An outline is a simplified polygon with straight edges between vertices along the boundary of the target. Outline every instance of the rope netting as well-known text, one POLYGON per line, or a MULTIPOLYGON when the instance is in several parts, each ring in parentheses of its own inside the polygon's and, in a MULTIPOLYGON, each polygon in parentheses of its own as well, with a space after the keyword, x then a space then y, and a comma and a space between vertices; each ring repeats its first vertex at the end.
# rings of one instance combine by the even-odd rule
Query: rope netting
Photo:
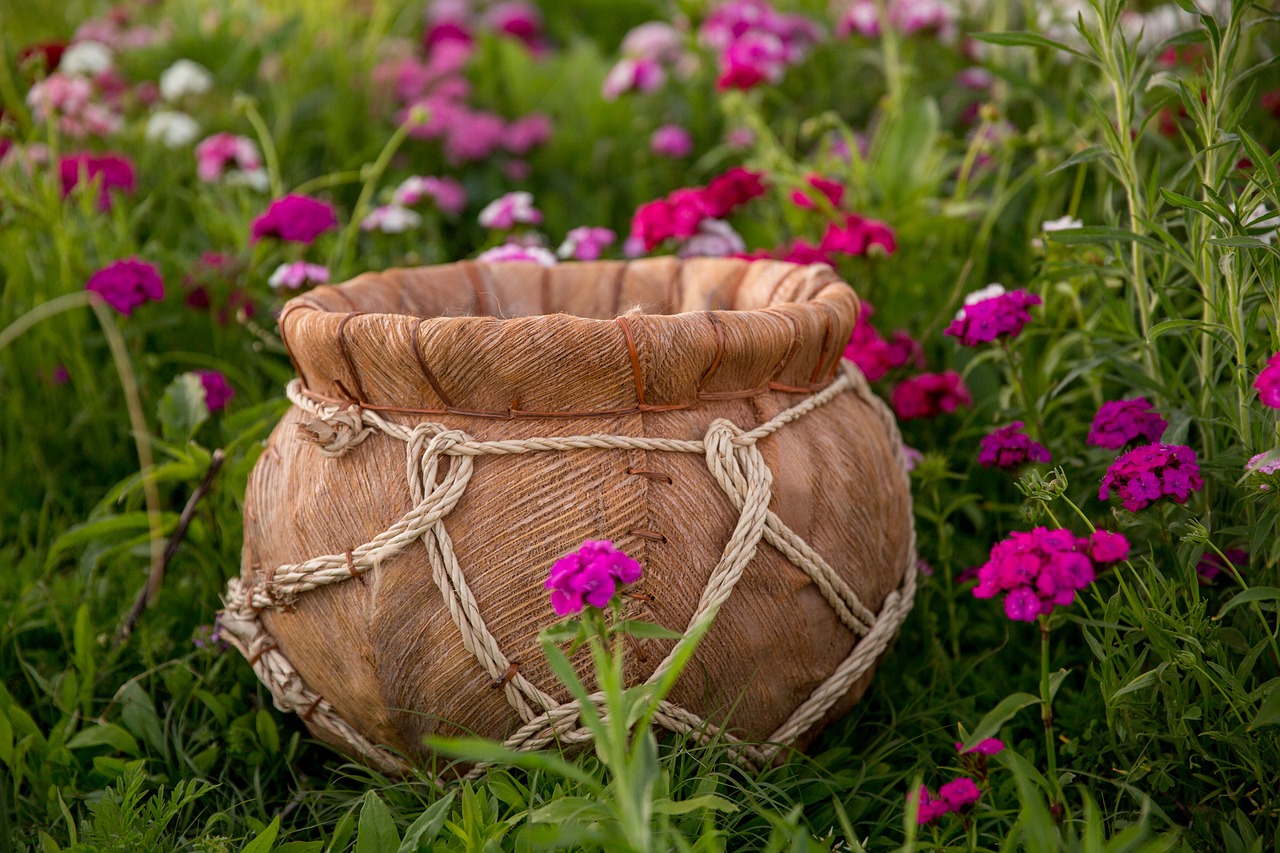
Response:
MULTIPOLYGON (((846 361, 836 381, 748 432, 723 419, 713 421, 701 441, 599 434, 579 436, 477 441, 463 431, 428 422, 406 427, 354 405, 345 408, 310 398, 297 379, 288 385, 288 398, 311 418, 300 427, 326 457, 347 453, 375 431, 404 443, 413 508, 384 531, 344 554, 321 555, 300 563, 280 565, 247 581, 240 577, 229 581, 221 619, 223 634, 249 661, 282 712, 298 711, 308 722, 383 771, 405 773, 411 768, 404 759, 373 743, 339 716, 331 704, 307 685, 268 632, 259 612, 294 605, 302 593, 357 577, 420 542, 426 550, 433 577, 464 646, 503 693, 524 724, 503 742, 509 748, 528 750, 589 740, 591 732, 582 726, 580 701, 558 702, 514 668, 488 628, 456 555, 444 521, 466 492, 477 456, 601 449, 702 454, 710 474, 740 515, 681 638, 645 682, 654 685, 684 652, 693 626, 714 618, 733 591, 763 540, 808 576, 845 625, 858 638, 850 654, 761 745, 746 743, 688 710, 664 700, 653 717, 657 725, 700 741, 721 741, 741 764, 759 769, 818 722, 880 658, 912 607, 915 588, 915 533, 911 528, 901 588, 891 592, 873 614, 834 568, 771 510, 772 476, 757 442, 843 393, 852 392, 873 409, 883 423, 909 496, 908 476, 897 424, 889 408, 872 392, 858 369, 846 361)), ((587 697, 605 717, 602 694, 587 697)), ((481 764, 471 769, 470 778, 484 771, 481 764)))

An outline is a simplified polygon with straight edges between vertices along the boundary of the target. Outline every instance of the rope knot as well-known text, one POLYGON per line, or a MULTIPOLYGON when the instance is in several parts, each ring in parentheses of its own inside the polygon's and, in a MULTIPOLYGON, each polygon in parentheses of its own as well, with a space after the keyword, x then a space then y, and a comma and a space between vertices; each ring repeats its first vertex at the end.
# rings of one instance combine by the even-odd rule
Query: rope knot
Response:
POLYGON ((299 432, 304 440, 318 446, 322 455, 329 457, 340 456, 361 443, 374 431, 365 425, 361 408, 355 404, 344 409, 333 406, 320 407, 312 412, 312 416, 298 425, 299 432))

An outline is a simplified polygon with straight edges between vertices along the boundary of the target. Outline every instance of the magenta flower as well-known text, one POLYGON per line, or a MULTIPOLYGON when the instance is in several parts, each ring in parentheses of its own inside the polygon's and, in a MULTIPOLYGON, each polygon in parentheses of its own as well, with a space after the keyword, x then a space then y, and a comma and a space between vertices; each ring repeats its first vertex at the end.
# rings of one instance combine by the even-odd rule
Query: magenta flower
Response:
POLYGON ((583 226, 570 230, 556 253, 562 258, 583 261, 599 260, 605 248, 616 242, 617 236, 611 229, 601 227, 583 226))
POLYGON ((931 418, 943 413, 952 413, 959 407, 972 405, 972 398, 960 375, 952 370, 941 373, 923 373, 916 377, 904 380, 895 387, 891 394, 891 403, 899 418, 906 420, 918 418, 931 418))
POLYGON ((542 213, 534 206, 532 193, 521 191, 508 193, 486 205, 481 211, 478 217, 479 224, 486 228, 498 230, 509 230, 517 224, 539 224, 542 220, 542 213))
POLYGON ((867 219, 856 214, 847 214, 842 225, 830 224, 823 236, 818 248, 825 253, 835 253, 856 256, 867 255, 875 246, 886 255, 896 252, 896 240, 894 232, 890 227, 879 221, 867 219))
POLYGON ((1254 386, 1258 392, 1260 402, 1269 407, 1280 409, 1280 352, 1278 352, 1269 359, 1266 367, 1261 371, 1254 382, 1254 386))
MULTIPOLYGON (((1217 553, 1212 551, 1206 551, 1195 567, 1198 583, 1203 586, 1212 585, 1220 574, 1227 571, 1227 567, 1217 553)), ((1229 548, 1223 552, 1237 572, 1242 572, 1248 565, 1248 554, 1245 550, 1238 548, 1229 548)))
POLYGON ((95 292, 120 313, 129 317, 135 308, 149 301, 158 301, 164 298, 163 282, 155 266, 134 257, 117 261, 95 272, 87 282, 86 289, 95 292))
POLYGON ((733 167, 712 180, 701 194, 709 216, 713 218, 723 218, 741 205, 765 193, 764 174, 739 167, 733 167))
POLYGON ((526 246, 512 241, 480 253, 475 260, 482 262, 534 262, 546 267, 554 266, 557 262, 555 255, 546 249, 538 246, 526 246))
MULTIPOLYGON (((921 785, 917 794, 918 800, 917 823, 922 826, 934 821, 951 811, 949 804, 944 799, 934 799, 926 786, 921 785)), ((908 801, 912 795, 908 793, 908 801)))
MULTIPOLYGON (((1263 477, 1280 473, 1280 447, 1254 455, 1245 465, 1245 473, 1263 477)), ((1260 491, 1271 491, 1271 483, 1263 482, 1258 487, 1260 491)))
POLYGON ((1003 593, 1006 614, 1011 620, 1031 622, 1041 615, 1048 615, 1056 606, 1068 606, 1073 602, 1076 592, 1088 586, 1095 579, 1095 568, 1088 554, 1089 541, 1064 530, 1054 530, 1038 527, 1030 531, 1013 533, 993 547, 988 561, 978 569, 978 585, 972 590, 975 597, 985 599, 993 598, 1003 593))
POLYGON ((227 404, 234 396, 234 392, 224 375, 216 371, 205 371, 195 371, 205 392, 205 403, 208 410, 212 412, 224 410, 227 404))
POLYGON ((1018 421, 1010 425, 996 430, 982 438, 980 445, 979 463, 986 467, 996 467, 1008 470, 1016 468, 1028 462, 1048 463, 1051 458, 1049 451, 1042 445, 1031 439, 1023 430, 1024 422, 1018 421))
POLYGON ((1203 486, 1195 451, 1183 445, 1151 444, 1138 447, 1124 454, 1112 463, 1101 483, 1099 494, 1099 500, 1108 500, 1113 486, 1117 491, 1125 508, 1132 512, 1138 512, 1165 496, 1177 503, 1184 503, 1193 491, 1199 491, 1203 486))
POLYGON ((973 780, 966 777, 961 777, 941 786, 938 791, 939 799, 947 803, 951 811, 959 812, 965 807, 978 801, 981 795, 981 791, 973 780))
POLYGON ((640 564, 623 552, 615 548, 610 541, 598 541, 586 540, 579 549, 555 561, 545 585, 550 592, 551 603, 557 615, 564 616, 579 613, 587 605, 601 609, 609 604, 618 586, 634 583, 640 579, 642 572, 640 564))
POLYGON ((431 176, 411 176, 401 183, 393 192, 392 200, 394 204, 409 207, 419 204, 429 199, 444 213, 457 216, 467 205, 467 193, 465 188, 456 180, 431 176))
POLYGON ((869 303, 864 303, 856 321, 851 338, 844 351, 843 357, 854 362, 870 382, 879 381, 892 369, 911 364, 921 369, 924 365, 923 351, 919 344, 904 331, 895 331, 887 341, 869 321, 875 310, 869 303))
POLYGON ((690 133, 684 128, 674 124, 665 124, 655 130, 650 139, 650 149, 656 155, 673 158, 683 158, 688 156, 694 151, 694 140, 690 133))
POLYGON ((544 114, 529 114, 507 125, 503 135, 502 145, 505 150, 516 155, 525 155, 534 148, 543 144, 549 139, 552 131, 551 120, 544 114))
POLYGON ((272 202, 266 212, 252 222, 252 238, 255 242, 264 237, 274 237, 284 241, 310 244, 321 234, 338 226, 335 210, 332 205, 304 195, 291 194, 272 202))
POLYGON ((1027 309, 1042 302, 1040 297, 1021 289, 1007 292, 1000 285, 993 285, 970 295, 952 323, 944 330, 944 334, 956 337, 962 345, 973 347, 993 341, 999 337, 1015 338, 1032 318, 1027 309))
POLYGON ((60 158, 59 167, 63 198, 67 196, 81 181, 90 182, 100 180, 97 202, 98 210, 107 211, 111 206, 110 190, 117 189, 130 194, 137 188, 135 170, 130 160, 122 155, 114 154, 99 155, 88 153, 81 153, 60 158))
POLYGON ((1097 530, 1089 537, 1089 552, 1092 559, 1096 562, 1105 564, 1119 562, 1127 559, 1130 551, 1130 545, 1123 535, 1103 530, 1097 530))
POLYGON ((1005 744, 997 738, 986 738, 971 748, 966 750, 961 742, 955 742, 955 749, 962 755, 972 754, 986 756, 991 756, 999 753, 1005 748, 1005 744))
POLYGON ((197 177, 204 182, 214 182, 221 178, 230 167, 244 174, 257 173, 262 169, 262 160, 256 143, 248 137, 225 133, 218 133, 208 137, 195 146, 194 152, 197 162, 197 177))
POLYGON ((625 57, 615 64, 606 76, 602 88, 602 95, 605 101, 616 101, 621 95, 633 91, 644 93, 651 93, 662 87, 666 79, 666 73, 661 64, 653 57, 625 57))
MULTIPOLYGON (((807 184, 827 199, 833 207, 839 208, 842 202, 845 189, 844 185, 837 181, 833 181, 816 174, 812 174, 806 177, 807 184)), ((806 209, 812 209, 816 206, 811 192, 798 189, 792 192, 791 199, 792 203, 799 207, 806 209)))
POLYGON ((1112 449, 1119 449, 1129 444, 1159 442, 1168 423, 1154 410, 1144 396, 1130 400, 1107 401, 1100 407, 1093 421, 1087 440, 1089 445, 1112 449))

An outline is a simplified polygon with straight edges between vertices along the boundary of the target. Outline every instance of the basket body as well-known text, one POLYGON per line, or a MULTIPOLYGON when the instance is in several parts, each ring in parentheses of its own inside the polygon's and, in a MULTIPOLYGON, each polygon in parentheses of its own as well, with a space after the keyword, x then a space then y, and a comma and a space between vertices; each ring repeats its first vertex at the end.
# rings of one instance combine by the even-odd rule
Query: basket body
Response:
MULTIPOLYGON (((475 443, 600 435, 698 442, 725 422, 749 431, 839 381, 854 385, 752 444, 769 471, 768 511, 821 558, 873 615, 893 596, 899 622, 914 560, 910 501, 896 428, 840 357, 856 317, 857 299, 829 268, 768 262, 656 259, 628 263, 454 265, 369 275, 292 300, 281 315, 282 332, 298 372, 298 402, 274 431, 248 485, 241 589, 262 593, 225 616, 235 642, 270 684, 280 707, 301 712, 317 736, 382 766, 425 759, 424 736, 471 734, 505 740, 545 709, 507 684, 514 674, 559 704, 570 699, 546 668, 536 637, 554 619, 543 583, 554 560, 589 539, 610 539, 644 566, 632 616, 684 631, 744 517, 704 453, 607 447, 453 456, 423 475, 433 481, 458 465, 470 465, 464 489, 440 521, 468 590, 464 596, 416 538, 391 557, 361 561, 361 548, 415 509, 415 449, 386 431, 369 427, 370 412, 394 434, 427 424, 475 443), (350 576, 295 595, 276 595, 274 567, 300 565, 317 555, 344 555, 350 576), (357 426, 335 439, 333 421, 316 422, 319 410, 355 416, 357 426)), ((698 718, 752 742, 770 739, 864 641, 805 570, 760 536, 670 701, 698 718)), ((821 716, 785 738, 803 744, 828 720, 846 712, 864 692, 874 667, 869 664, 815 709, 821 716)), ((672 641, 640 640, 631 647, 630 676, 643 681, 671 649, 672 641)))

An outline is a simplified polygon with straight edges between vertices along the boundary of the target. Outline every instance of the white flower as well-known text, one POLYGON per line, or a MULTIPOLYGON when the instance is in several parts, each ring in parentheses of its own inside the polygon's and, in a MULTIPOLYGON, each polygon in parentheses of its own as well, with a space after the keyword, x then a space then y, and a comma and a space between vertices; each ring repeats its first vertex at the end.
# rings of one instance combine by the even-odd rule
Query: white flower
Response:
POLYGON ((273 288, 298 289, 307 284, 324 284, 328 282, 330 273, 326 266, 297 261, 292 263, 284 263, 277 267, 268 280, 269 286, 273 288))
POLYGON ((86 40, 70 45, 63 54, 58 69, 60 73, 70 76, 95 76, 112 68, 113 64, 113 55, 111 49, 104 44, 96 41, 86 40))
POLYGON ((166 100, 176 100, 190 94, 202 94, 212 89, 215 81, 211 72, 203 66, 189 59, 180 59, 162 73, 159 82, 160 95, 166 100))
MULTIPOLYGON (((967 306, 973 305, 995 297, 1000 296, 1006 293, 1006 289, 999 283, 990 283, 985 287, 970 293, 965 297, 963 304, 967 306)), ((966 315, 963 307, 956 313, 956 319, 961 319, 966 315)))
POLYGON ((745 251, 745 241, 726 221, 714 219, 704 219, 698 226, 698 232, 688 239, 678 251, 678 256, 683 258, 694 257, 723 257, 739 252, 745 251))
POLYGON ((250 170, 233 169, 225 173, 224 182, 230 186, 247 186, 258 192, 265 192, 269 187, 269 177, 264 167, 250 170))
POLYGON ((422 217, 414 211, 402 206, 393 204, 377 207, 364 218, 361 223, 361 230, 366 231, 378 230, 384 233, 393 234, 403 233, 420 225, 422 221, 422 217))
POLYGON ((177 148, 191 145, 200 133, 199 124, 185 112, 162 110, 154 113, 148 120, 145 131, 146 140, 160 143, 169 148, 177 148))
POLYGON ((1046 233, 1083 227, 1084 224, 1082 220, 1067 215, 1058 219, 1046 221, 1042 223, 1042 231, 1046 233))
POLYGON ((508 193, 486 205, 478 215, 478 223, 486 228, 504 230, 511 229, 517 224, 539 224, 542 219, 542 214, 534 205, 533 195, 525 190, 508 193))
POLYGON ((511 242, 487 250, 477 255, 476 260, 482 262, 533 262, 545 267, 556 266, 557 260, 554 254, 545 248, 537 246, 526 246, 511 242))

